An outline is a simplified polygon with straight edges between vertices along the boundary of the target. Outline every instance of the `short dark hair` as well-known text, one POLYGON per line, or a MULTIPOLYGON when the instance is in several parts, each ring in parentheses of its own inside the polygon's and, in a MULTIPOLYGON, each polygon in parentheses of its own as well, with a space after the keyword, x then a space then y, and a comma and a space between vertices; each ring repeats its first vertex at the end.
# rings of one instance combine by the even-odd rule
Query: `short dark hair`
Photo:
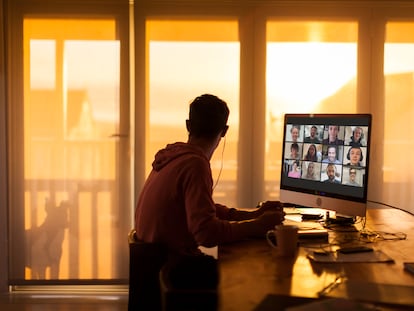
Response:
POLYGON ((189 118, 189 124, 188 129, 191 136, 197 137, 212 138, 223 132, 227 129, 227 122, 229 114, 229 109, 226 102, 214 95, 208 94, 204 94, 197 97, 190 103, 189 118))
POLYGON ((299 145, 296 143, 292 143, 291 146, 291 150, 294 149, 298 151, 299 151, 299 145))

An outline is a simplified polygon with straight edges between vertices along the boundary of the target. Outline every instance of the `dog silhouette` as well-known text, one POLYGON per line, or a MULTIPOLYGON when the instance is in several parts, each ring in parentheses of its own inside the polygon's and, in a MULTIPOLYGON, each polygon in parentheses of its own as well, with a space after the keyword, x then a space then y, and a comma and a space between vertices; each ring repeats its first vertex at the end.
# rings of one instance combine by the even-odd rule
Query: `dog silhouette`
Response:
POLYGON ((46 278, 46 269, 50 267, 50 279, 58 279, 59 277, 60 261, 62 253, 62 245, 64 238, 65 230, 68 226, 68 215, 69 203, 66 201, 62 201, 58 207, 48 199, 46 199, 45 208, 47 214, 42 224, 33 228, 28 229, 25 231, 26 239, 26 266, 31 269, 32 275, 32 279, 36 279, 41 280, 46 278))

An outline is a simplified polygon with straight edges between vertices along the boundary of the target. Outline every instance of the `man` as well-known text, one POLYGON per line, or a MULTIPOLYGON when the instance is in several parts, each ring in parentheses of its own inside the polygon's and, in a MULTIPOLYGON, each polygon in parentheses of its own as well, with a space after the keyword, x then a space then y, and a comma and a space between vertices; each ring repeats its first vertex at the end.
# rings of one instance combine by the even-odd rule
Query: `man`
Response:
POLYGON ((335 178, 336 172, 336 167, 334 164, 330 163, 329 163, 326 168, 326 173, 328 177, 328 178, 323 181, 326 183, 332 183, 339 184, 340 182, 335 178))
POLYGON ((310 135, 306 137, 305 136, 304 142, 307 143, 320 143, 320 141, 317 136, 317 127, 314 125, 312 125, 310 131, 310 135))
POLYGON ((356 181, 356 169, 352 167, 350 168, 349 169, 349 180, 346 184, 346 185, 355 186, 359 186, 361 185, 357 182, 356 181))
POLYGON ((328 163, 341 164, 341 163, 337 158, 337 147, 333 145, 329 146, 328 145, 327 156, 322 162, 324 163, 328 163))
POLYGON ((352 146, 357 146, 361 147, 362 146, 366 146, 366 142, 364 138, 364 135, 362 127, 358 126, 353 130, 352 136, 350 138, 350 143, 348 143, 352 146))
POLYGON ((338 125, 329 125, 328 128, 328 136, 327 138, 323 140, 323 144, 328 145, 343 145, 344 143, 344 141, 343 140, 338 138, 338 136, 340 128, 338 125))
POLYGON ((186 122, 186 126, 189 133, 188 141, 170 144, 156 154, 152 170, 146 182, 140 195, 135 214, 135 226, 137 237, 145 242, 159 242, 165 244, 168 248, 170 253, 181 255, 191 255, 200 253, 199 246, 212 247, 222 243, 232 242, 249 237, 265 237, 266 232, 284 220, 284 213, 280 202, 265 202, 257 209, 250 211, 239 210, 214 203, 212 196, 213 182, 209 162, 222 137, 226 135, 229 110, 226 103, 214 95, 205 94, 196 98, 190 105, 189 118, 186 122))
POLYGON ((350 160, 347 164, 347 165, 354 166, 361 166, 361 161, 363 160, 363 156, 361 148, 358 146, 352 146, 348 151, 347 155, 347 159, 350 160))

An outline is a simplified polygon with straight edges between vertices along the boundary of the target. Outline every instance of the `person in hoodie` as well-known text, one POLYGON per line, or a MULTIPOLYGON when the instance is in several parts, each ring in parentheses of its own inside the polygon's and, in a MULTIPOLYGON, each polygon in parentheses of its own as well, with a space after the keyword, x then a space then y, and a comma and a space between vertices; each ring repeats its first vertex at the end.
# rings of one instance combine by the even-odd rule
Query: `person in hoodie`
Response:
POLYGON ((240 210, 215 203, 212 196, 213 192, 213 182, 210 165, 210 160, 220 141, 226 134, 228 127, 227 122, 229 114, 229 110, 226 103, 215 95, 205 94, 194 99, 190 105, 189 118, 186 122, 188 133, 188 141, 169 144, 163 149, 156 153, 152 166, 152 170, 148 177, 140 194, 135 213, 135 227, 137 238, 145 242, 157 242, 166 245, 170 253, 189 255, 200 253, 199 246, 211 247, 252 237, 264 237, 267 231, 282 223, 284 219, 283 204, 276 201, 262 202, 259 208, 251 210, 240 210))

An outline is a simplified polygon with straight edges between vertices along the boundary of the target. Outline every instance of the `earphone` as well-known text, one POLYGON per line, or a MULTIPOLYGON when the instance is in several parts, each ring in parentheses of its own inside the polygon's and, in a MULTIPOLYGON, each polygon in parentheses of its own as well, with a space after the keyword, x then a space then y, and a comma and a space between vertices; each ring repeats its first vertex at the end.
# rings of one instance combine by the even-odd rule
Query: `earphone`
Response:
MULTIPOLYGON (((224 152, 226 143, 226 139, 225 135, 223 135, 224 139, 222 151, 221 156, 221 161, 220 170, 218 174, 217 179, 212 189, 214 190, 216 187, 220 179, 223 167, 224 152)), ((227 128, 226 130, 227 132, 228 126, 226 126, 227 128)))

